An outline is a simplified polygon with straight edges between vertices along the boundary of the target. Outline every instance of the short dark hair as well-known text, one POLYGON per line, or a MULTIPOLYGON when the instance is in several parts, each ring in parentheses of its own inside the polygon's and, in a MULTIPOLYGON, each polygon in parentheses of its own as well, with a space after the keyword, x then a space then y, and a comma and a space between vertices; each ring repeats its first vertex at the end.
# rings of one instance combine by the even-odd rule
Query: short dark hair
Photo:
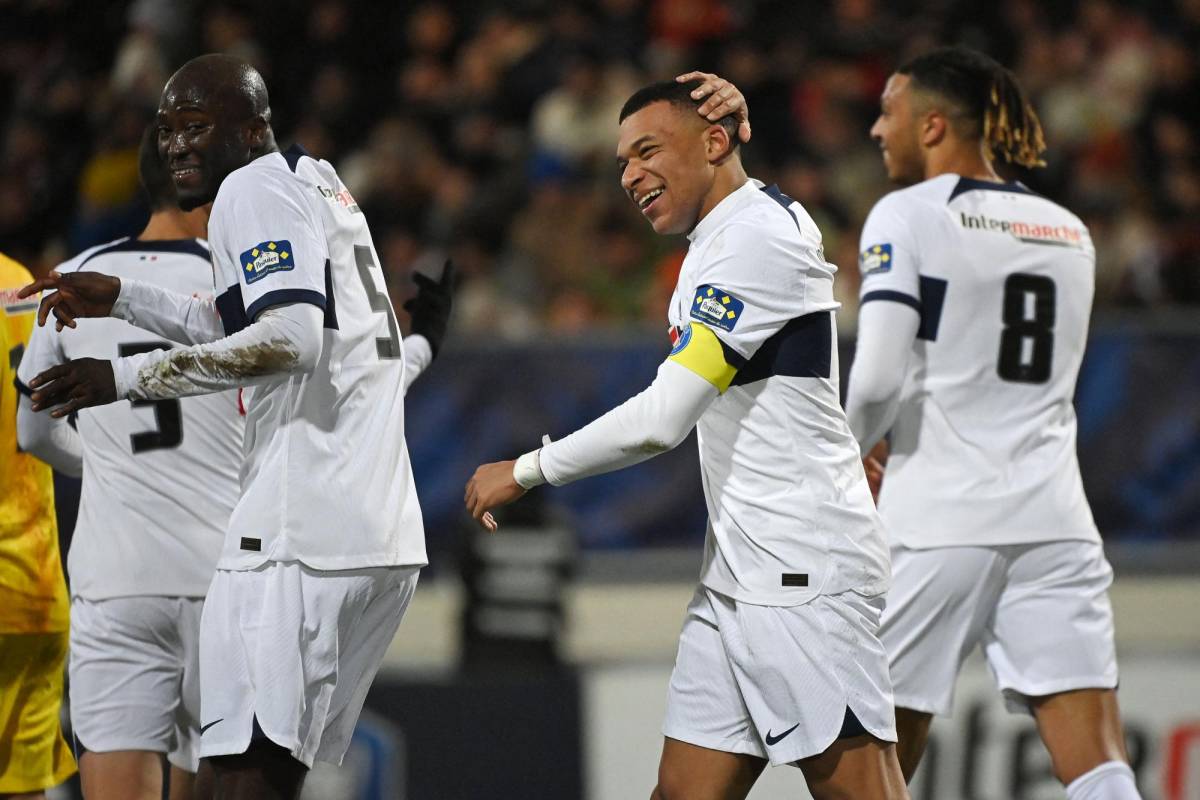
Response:
POLYGON ((1012 72, 982 52, 959 45, 938 48, 909 60, 897 69, 897 73, 909 76, 916 88, 936 94, 955 107, 953 111, 963 124, 959 127, 964 135, 981 139, 988 145, 989 155, 999 153, 1008 161, 1027 167, 1044 166, 1040 156, 1045 149, 1044 135, 1037 115, 1012 72))
POLYGON ((143 132, 138 153, 138 171, 139 181, 151 211, 154 212, 177 205, 177 200, 174 185, 164 159, 160 155, 157 142, 158 136, 157 123, 150 123, 143 132))
MULTIPOLYGON (((697 110, 704 101, 691 98, 691 92, 703 85, 700 80, 681 82, 670 80, 647 85, 635 92, 624 104, 619 115, 619 122, 623 122, 629 116, 656 102, 667 102, 688 113, 697 114, 697 110)), ((724 128, 731 141, 731 152, 738 147, 740 143, 737 132, 739 122, 735 115, 730 114, 723 117, 716 123, 724 128)))

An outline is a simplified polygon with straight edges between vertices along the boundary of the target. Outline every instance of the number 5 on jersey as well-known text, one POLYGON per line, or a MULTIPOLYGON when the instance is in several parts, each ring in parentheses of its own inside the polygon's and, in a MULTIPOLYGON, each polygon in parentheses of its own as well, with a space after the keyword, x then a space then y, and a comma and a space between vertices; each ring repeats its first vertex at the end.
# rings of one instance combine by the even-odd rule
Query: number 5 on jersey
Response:
POLYGON ((401 358, 402 354, 398 324, 387 293, 376 285, 371 269, 375 266, 371 250, 368 246, 354 245, 357 272, 373 312, 386 314, 389 336, 376 338, 377 355, 381 359, 394 359, 401 358))

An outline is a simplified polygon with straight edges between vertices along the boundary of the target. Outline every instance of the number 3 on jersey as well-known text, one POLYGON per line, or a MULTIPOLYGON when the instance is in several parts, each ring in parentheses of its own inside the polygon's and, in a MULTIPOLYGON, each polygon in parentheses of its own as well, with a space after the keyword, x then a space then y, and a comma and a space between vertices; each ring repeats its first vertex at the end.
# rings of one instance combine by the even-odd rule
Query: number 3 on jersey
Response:
POLYGON ((1056 285, 1050 277, 1015 272, 1006 279, 1003 300, 1003 322, 1005 327, 1001 336, 997 371, 1001 379, 1012 382, 1039 384, 1047 382, 1050 377, 1054 343, 1053 332, 1056 316, 1056 285))
POLYGON ((387 293, 377 286, 370 270, 375 266, 370 247, 355 244, 354 249, 357 272, 370 304, 372 311, 386 314, 389 332, 389 337, 377 337, 376 344, 378 357, 382 359, 396 359, 402 356, 398 324, 387 293))
MULTIPOLYGON (((152 450, 176 448, 182 443, 182 417, 180 401, 176 399, 154 401, 150 400, 131 400, 132 407, 153 407, 156 426, 155 430, 136 433, 130 435, 132 453, 136 454, 152 450)), ((171 345, 165 342, 120 343, 118 351, 120 358, 161 349, 170 349, 171 345)))

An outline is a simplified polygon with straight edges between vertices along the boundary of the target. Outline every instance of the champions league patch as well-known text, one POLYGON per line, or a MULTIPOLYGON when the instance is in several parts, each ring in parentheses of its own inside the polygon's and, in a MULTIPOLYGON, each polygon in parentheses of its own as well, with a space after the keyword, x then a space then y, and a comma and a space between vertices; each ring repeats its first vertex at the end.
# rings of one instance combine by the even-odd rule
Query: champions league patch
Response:
POLYGON ((888 243, 873 245, 860 253, 859 260, 860 270, 863 276, 890 271, 892 264, 892 245, 888 243))
POLYGON ((239 260, 246 283, 250 284, 274 272, 293 270, 295 266, 294 255, 289 240, 275 240, 263 242, 242 253, 239 260))
POLYGON ((696 290, 694 301, 691 307, 690 316, 695 319, 726 331, 732 331, 741 317, 744 307, 744 303, 732 295, 716 287, 709 285, 701 285, 696 290))

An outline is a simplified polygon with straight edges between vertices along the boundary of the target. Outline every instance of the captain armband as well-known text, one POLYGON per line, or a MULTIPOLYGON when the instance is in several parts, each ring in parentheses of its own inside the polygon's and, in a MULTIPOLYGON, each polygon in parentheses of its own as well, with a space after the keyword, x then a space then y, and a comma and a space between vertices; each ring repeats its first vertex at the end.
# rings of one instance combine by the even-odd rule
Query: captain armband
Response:
POLYGON ((730 363, 731 358, 740 361, 734 353, 726 348, 712 330, 706 325, 691 321, 679 334, 668 359, 677 363, 703 378, 711 384, 722 394, 727 390, 736 374, 739 366, 730 363))

